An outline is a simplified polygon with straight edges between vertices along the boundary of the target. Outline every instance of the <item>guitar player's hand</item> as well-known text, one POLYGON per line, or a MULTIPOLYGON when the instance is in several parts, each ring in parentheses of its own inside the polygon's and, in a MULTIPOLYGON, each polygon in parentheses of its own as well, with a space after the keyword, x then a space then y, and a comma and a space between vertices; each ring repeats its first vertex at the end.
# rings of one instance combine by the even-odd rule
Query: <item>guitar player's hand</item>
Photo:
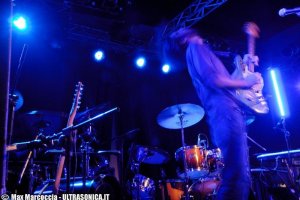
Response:
POLYGON ((251 87, 256 84, 260 84, 262 79, 261 74, 256 72, 254 73, 249 74, 247 77, 245 77, 244 81, 246 82, 246 86, 250 88, 251 87))
POLYGON ((243 58, 243 62, 248 65, 251 63, 252 63, 256 66, 258 66, 259 61, 259 57, 257 56, 252 55, 248 54, 245 54, 243 58))

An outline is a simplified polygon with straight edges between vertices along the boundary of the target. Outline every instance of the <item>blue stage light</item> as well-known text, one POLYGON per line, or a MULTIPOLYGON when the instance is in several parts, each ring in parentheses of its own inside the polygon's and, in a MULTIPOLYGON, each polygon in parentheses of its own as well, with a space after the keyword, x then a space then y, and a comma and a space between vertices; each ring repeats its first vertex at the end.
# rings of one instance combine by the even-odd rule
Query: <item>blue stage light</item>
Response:
POLYGON ((164 73, 169 73, 171 68, 169 64, 164 64, 162 67, 163 74, 164 73))
POLYGON ((278 69, 271 69, 270 72, 273 87, 273 91, 276 97, 276 99, 278 110, 279 115, 281 118, 285 118, 289 116, 290 113, 289 112, 288 102, 287 102, 285 93, 284 89, 283 84, 280 73, 278 69))
POLYGON ((14 26, 16 27, 20 30, 25 30, 27 27, 26 19, 24 17, 20 16, 15 18, 14 17, 13 22, 14 26))
POLYGON ((104 52, 100 50, 97 50, 94 55, 94 57, 96 61, 100 61, 104 59, 104 52))
POLYGON ((139 68, 143 68, 145 66, 146 62, 145 58, 143 57, 139 57, 136 61, 136 66, 139 68))

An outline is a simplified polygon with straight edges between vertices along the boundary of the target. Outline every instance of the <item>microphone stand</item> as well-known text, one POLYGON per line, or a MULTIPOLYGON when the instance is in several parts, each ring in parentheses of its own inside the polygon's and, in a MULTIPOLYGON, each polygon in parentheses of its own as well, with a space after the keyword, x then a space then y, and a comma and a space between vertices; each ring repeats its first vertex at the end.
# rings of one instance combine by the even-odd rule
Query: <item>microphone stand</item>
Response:
POLYGON ((56 138, 60 137, 61 136, 65 136, 66 144, 65 152, 66 156, 67 169, 67 173, 66 184, 67 182, 66 189, 68 194, 70 190, 70 180, 71 158, 73 153, 71 150, 73 146, 72 138, 73 132, 73 130, 75 130, 84 125, 93 121, 101 118, 106 115, 119 110, 119 109, 120 108, 116 107, 109 110, 99 114, 85 121, 75 125, 70 126, 65 128, 60 132, 51 136, 45 137, 44 139, 40 140, 35 140, 27 142, 11 145, 6 146, 6 151, 20 150, 28 148, 39 148, 43 145, 48 143, 56 138))
POLYGON ((291 169, 292 164, 291 153, 290 154, 291 149, 289 141, 290 133, 287 129, 286 126, 286 122, 284 117, 283 116, 277 124, 275 128, 276 129, 283 133, 285 138, 286 148, 287 146, 287 152, 288 160, 284 160, 283 162, 284 162, 288 170, 288 176, 290 180, 292 186, 295 191, 297 198, 300 198, 300 192, 296 185, 295 175, 292 168, 291 169))
MULTIPOLYGON (((14 82, 14 86, 13 84, 12 87, 11 94, 9 94, 9 99, 10 111, 9 109, 10 118, 9 120, 10 124, 8 136, 8 140, 7 145, 10 145, 13 133, 14 122, 16 107, 18 99, 19 101, 19 96, 14 94, 15 93, 18 81, 24 61, 25 61, 25 57, 27 53, 27 45, 25 44, 24 43, 22 51, 20 56, 18 65, 16 75, 14 82)), ((33 151, 30 151, 20 176, 19 182, 18 183, 20 184, 25 171, 31 156, 32 152, 33 151)), ((9 154, 7 154, 7 160, 6 164, 7 172, 5 173, 8 173, 9 169, 8 163, 9 159, 9 154)))
POLYGON ((54 134, 56 138, 59 135, 65 134, 66 136, 66 147, 65 149, 67 169, 66 186, 66 193, 70 193, 70 181, 71 171, 70 173, 71 165, 71 159, 73 155, 73 152, 70 150, 74 148, 73 147, 74 143, 72 138, 73 132, 74 134, 73 130, 75 130, 82 126, 95 120, 101 118, 106 115, 119 110, 118 106, 109 110, 99 114, 85 121, 78 124, 67 127, 63 129, 61 133, 55 134, 54 134))

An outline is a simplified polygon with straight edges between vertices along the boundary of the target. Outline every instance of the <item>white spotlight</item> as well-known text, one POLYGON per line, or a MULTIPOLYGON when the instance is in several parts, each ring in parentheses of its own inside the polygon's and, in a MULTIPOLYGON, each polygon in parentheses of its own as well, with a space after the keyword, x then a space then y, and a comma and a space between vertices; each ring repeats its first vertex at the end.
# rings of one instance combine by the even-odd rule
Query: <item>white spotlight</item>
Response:
POLYGON ((100 61, 104 59, 104 55, 103 51, 99 50, 95 52, 94 57, 96 61, 100 61))
POLYGON ((171 69, 169 64, 164 64, 162 67, 163 74, 164 73, 169 73, 170 69, 171 69))
POLYGON ((13 21, 14 26, 18 28, 20 30, 25 30, 27 26, 26 21, 24 17, 20 16, 20 17, 15 18, 13 21))
POLYGON ((145 58, 143 57, 139 57, 136 61, 136 66, 139 68, 143 68, 145 66, 146 62, 145 58))

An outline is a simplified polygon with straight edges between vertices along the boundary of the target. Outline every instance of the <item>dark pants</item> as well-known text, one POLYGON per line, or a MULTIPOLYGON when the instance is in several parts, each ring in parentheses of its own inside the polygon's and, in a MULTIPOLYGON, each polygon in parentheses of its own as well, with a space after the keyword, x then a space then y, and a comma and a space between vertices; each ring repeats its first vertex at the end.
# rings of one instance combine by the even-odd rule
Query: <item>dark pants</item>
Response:
POLYGON ((231 109, 226 112, 216 114, 214 118, 210 120, 210 124, 212 136, 214 142, 221 150, 223 157, 225 166, 222 173, 222 182, 217 194, 217 200, 248 200, 249 192, 251 184, 250 175, 249 164, 248 151, 247 140, 247 136, 244 117, 241 111, 237 108, 231 109))

